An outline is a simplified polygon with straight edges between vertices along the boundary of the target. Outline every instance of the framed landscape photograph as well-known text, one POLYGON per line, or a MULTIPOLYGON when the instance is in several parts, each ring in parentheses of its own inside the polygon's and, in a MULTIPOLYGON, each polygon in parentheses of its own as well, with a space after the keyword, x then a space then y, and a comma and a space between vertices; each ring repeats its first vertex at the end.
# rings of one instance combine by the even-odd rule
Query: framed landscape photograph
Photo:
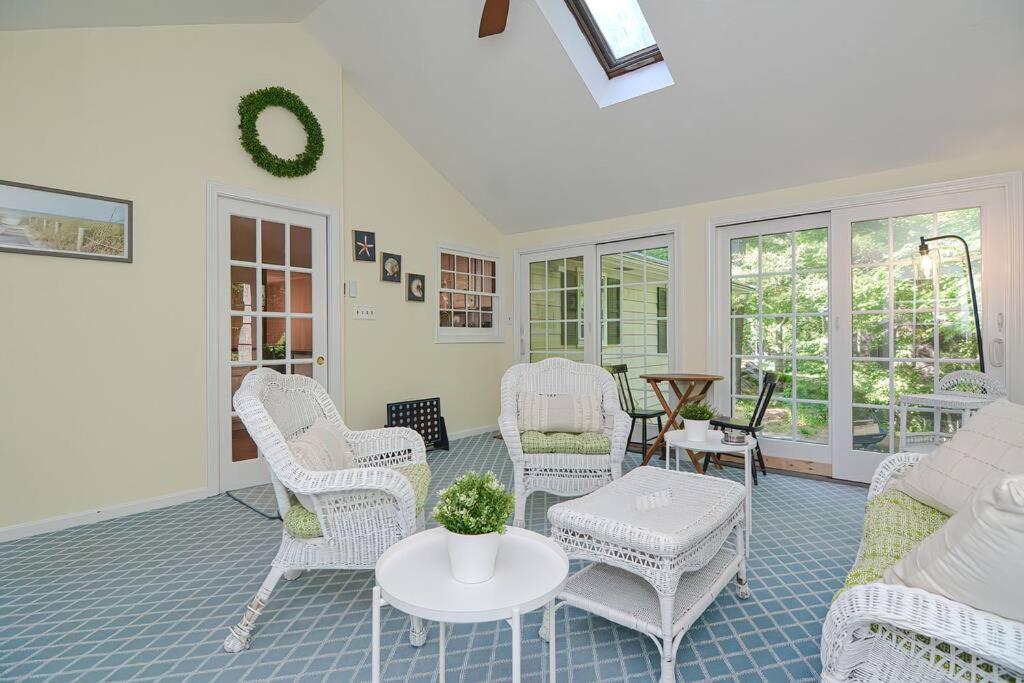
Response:
POLYGON ((124 262, 132 262, 132 201, 4 181, 0 181, 0 251, 124 262))

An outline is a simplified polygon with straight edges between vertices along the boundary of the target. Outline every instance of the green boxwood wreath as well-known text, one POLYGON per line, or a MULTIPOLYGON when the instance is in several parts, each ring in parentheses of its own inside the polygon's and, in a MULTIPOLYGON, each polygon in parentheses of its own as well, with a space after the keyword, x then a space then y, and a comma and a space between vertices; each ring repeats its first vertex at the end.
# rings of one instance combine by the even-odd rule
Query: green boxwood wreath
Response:
POLYGON ((275 86, 254 91, 242 97, 238 105, 240 137, 241 145, 250 155, 255 164, 275 176, 282 177, 298 177, 308 175, 314 171, 324 149, 324 137, 317 118, 304 102, 294 92, 282 87, 275 86), (307 139, 304 151, 289 160, 273 154, 260 140, 257 125, 257 120, 261 112, 269 106, 280 106, 294 114, 304 129, 307 139))

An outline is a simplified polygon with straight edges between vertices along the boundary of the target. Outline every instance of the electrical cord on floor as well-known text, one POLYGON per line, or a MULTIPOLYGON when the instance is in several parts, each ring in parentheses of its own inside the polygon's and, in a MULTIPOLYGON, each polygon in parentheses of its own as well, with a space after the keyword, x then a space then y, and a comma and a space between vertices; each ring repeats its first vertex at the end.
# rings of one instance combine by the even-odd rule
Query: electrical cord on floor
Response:
POLYGON ((267 519, 274 520, 283 520, 279 513, 271 515, 257 508, 245 501, 237 497, 230 491, 225 491, 225 495, 231 499, 261 515, 262 516, 267 519))

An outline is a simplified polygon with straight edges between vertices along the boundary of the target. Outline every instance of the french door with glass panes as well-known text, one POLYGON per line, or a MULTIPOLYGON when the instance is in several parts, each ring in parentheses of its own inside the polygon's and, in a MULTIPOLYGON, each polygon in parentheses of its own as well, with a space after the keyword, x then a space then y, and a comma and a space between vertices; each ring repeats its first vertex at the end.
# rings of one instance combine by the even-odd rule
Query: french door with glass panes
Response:
MULTIPOLYGON (((1009 248, 1006 231, 1005 200, 1001 189, 947 194, 913 200, 867 205, 832 212, 834 330, 834 440, 833 477, 866 482, 885 456, 901 450, 899 395, 933 393, 944 375, 959 369, 978 369, 978 352, 964 248, 956 238, 930 242, 930 254, 939 253, 936 268, 921 268, 919 248, 921 239, 953 234, 964 239, 969 247, 985 345, 986 373, 1006 382, 1004 353, 1009 248)), ((907 432, 953 432, 961 416, 939 410, 909 410, 907 432)))
POLYGON ((774 377, 778 383, 763 418, 762 448, 767 455, 828 463, 831 458, 830 411, 830 369, 829 215, 824 213, 724 227, 717 230, 719 262, 717 290, 727 296, 718 304, 726 309, 717 338, 728 347, 728 400, 719 399, 718 407, 745 421, 750 419, 767 378, 774 377))
POLYGON ((222 361, 219 374, 221 407, 219 448, 220 490, 230 490, 268 482, 268 471, 255 445, 231 406, 231 398, 247 373, 262 366, 284 374, 302 374, 328 386, 327 343, 326 220, 325 216, 222 197, 218 200, 219 252, 224 257, 219 265, 220 350, 222 361))
POLYGON ((520 307, 520 358, 533 363, 553 356, 603 365, 626 365, 632 393, 639 407, 657 407, 657 401, 639 375, 667 371, 673 366, 674 353, 673 276, 671 265, 672 235, 651 237, 524 254, 520 261, 520 307))

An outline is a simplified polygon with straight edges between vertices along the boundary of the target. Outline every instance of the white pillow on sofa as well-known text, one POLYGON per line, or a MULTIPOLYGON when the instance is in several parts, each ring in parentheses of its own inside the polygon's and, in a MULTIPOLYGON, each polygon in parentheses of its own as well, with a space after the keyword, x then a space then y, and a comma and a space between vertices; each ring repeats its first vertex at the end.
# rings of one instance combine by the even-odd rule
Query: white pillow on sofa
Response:
POLYGON ((518 428, 520 432, 532 431, 578 433, 602 431, 602 395, 598 393, 568 393, 562 394, 550 393, 520 392, 518 396, 518 428))
MULTIPOLYGON (((340 429, 324 417, 320 417, 301 435, 288 442, 288 446, 297 463, 306 470, 315 471, 334 471, 352 468, 356 466, 355 456, 340 429)), ((309 510, 314 511, 313 501, 308 495, 296 494, 301 504, 309 510)))
POLYGON ((965 508, 970 498, 977 490, 990 486, 1007 474, 1024 473, 1024 406, 1002 399, 998 399, 980 410, 963 425, 948 442, 939 445, 935 451, 922 459, 895 482, 893 487, 921 502, 949 514, 954 514, 965 508))
POLYGON ((1024 533, 1024 475, 1017 474, 1004 477, 994 485, 979 490, 964 509, 953 516, 936 532, 922 541, 883 575, 886 583, 919 588, 942 595, 954 601, 1017 621, 1024 621, 1024 533))

